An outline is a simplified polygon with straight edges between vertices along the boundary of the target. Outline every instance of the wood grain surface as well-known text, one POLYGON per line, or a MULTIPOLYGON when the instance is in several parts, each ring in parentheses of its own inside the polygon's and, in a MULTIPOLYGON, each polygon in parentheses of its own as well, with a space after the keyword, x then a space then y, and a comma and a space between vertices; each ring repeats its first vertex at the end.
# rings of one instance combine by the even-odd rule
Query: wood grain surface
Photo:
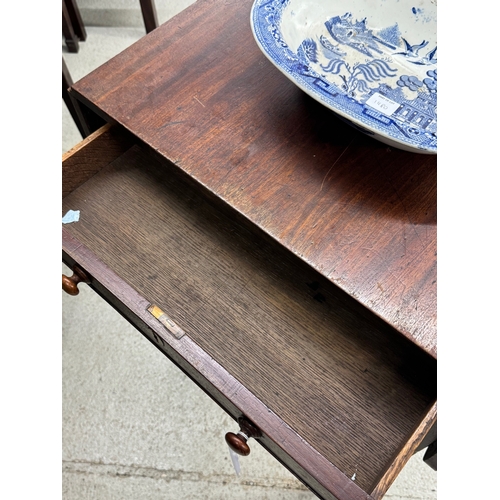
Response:
POLYGON ((122 154, 133 145, 133 136, 122 129, 118 127, 112 127, 109 123, 88 136, 74 147, 63 155, 62 162, 62 194, 63 198, 73 191, 77 187, 85 182, 107 165, 122 154))
POLYGON ((433 403, 428 412, 425 418, 415 429, 409 437, 405 444, 395 457, 391 465, 377 482, 376 486, 371 493, 374 499, 378 500, 382 499, 385 494, 398 475, 402 468, 415 452, 415 443, 422 442, 426 437, 429 432, 437 423, 437 403, 433 403))
POLYGON ((182 180, 174 166, 144 147, 134 146, 63 199, 63 210, 80 210, 80 221, 67 226, 67 230, 144 297, 161 308, 187 335, 328 460, 350 478, 356 472, 356 483, 367 493, 373 488, 435 400, 435 360, 266 234, 236 222, 231 211, 215 207, 196 189, 182 180))
POLYGON ((100 114, 121 124, 251 221, 277 241, 427 352, 436 358, 436 157, 404 152, 379 143, 348 126, 323 106, 303 93, 269 62, 257 47, 250 28, 251 0, 229 2, 199 1, 75 84, 72 93, 100 114))
POLYGON ((63 248, 63 261, 72 269, 77 261, 91 274, 92 278, 89 286, 96 292, 127 320, 229 414, 237 421, 241 416, 249 419, 266 433, 257 439, 260 444, 320 498, 327 500, 373 500, 371 496, 320 454, 307 442, 266 406, 210 356, 185 334, 181 339, 168 334, 163 326, 148 312, 149 302, 101 261, 82 243, 71 236, 64 226, 62 230, 63 248))

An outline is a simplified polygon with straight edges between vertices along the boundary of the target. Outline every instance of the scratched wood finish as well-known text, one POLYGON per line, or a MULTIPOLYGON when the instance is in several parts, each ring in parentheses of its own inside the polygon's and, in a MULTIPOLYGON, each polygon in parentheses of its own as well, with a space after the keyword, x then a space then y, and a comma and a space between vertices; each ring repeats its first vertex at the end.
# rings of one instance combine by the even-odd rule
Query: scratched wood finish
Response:
POLYGON ((345 124, 323 106, 307 96, 275 68, 259 50, 252 36, 249 19, 252 1, 227 2, 199 1, 75 84, 71 92, 90 107, 124 126, 213 192, 326 277, 432 355, 436 354, 436 157, 404 152, 375 141, 345 124))
POLYGON ((81 211, 80 222, 68 226, 68 231, 143 296, 162 309, 203 349, 318 451, 350 477, 356 472, 356 483, 369 492, 435 399, 435 360, 336 287, 324 277, 262 232, 260 237, 219 208, 215 208, 201 194, 175 175, 175 168, 146 149, 136 145, 63 199, 63 210, 77 209, 81 211))

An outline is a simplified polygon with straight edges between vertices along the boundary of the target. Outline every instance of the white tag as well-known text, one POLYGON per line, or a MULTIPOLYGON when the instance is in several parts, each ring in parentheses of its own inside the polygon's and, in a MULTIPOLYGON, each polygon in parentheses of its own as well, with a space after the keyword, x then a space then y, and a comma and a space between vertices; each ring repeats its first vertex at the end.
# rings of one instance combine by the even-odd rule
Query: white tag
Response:
POLYGON ((366 104, 387 116, 390 116, 399 108, 400 104, 393 101, 382 95, 378 93, 374 93, 366 102, 366 104))
POLYGON ((229 449, 230 456, 235 470, 236 475, 239 476, 241 471, 240 467, 239 458, 237 454, 230 448, 229 449))

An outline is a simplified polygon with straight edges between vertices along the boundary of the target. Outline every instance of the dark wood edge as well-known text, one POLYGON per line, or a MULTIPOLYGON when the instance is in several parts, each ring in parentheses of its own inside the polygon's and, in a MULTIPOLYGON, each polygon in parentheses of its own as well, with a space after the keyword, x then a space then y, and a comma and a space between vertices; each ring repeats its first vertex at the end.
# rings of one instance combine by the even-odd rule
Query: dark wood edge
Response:
POLYGON ((107 123, 112 123, 116 124, 117 123, 114 119, 93 103, 81 94, 72 86, 68 90, 69 94, 83 105, 102 119, 107 123))
POLYGON ((425 438, 430 431, 434 428, 437 421, 437 402, 434 402, 429 408, 421 422, 417 426, 405 442, 405 443, 395 456, 385 473, 381 476, 370 495, 376 500, 380 500, 385 494, 403 468, 418 448, 420 444, 425 438))
POLYGON ((116 124, 117 122, 97 108, 95 105, 91 104, 88 100, 84 99, 74 90, 73 86, 75 83, 74 81, 72 85, 68 90, 68 94, 73 100, 79 104, 82 113, 89 126, 91 134, 107 123, 116 124))
POLYGON ((331 500, 375 500, 354 482, 321 455, 284 422, 195 343, 189 337, 189 330, 181 339, 177 339, 167 332, 163 327, 146 309, 151 304, 105 265, 87 248, 71 236, 67 229, 62 227, 63 262, 71 268, 76 263, 91 276, 90 287, 94 290, 136 328, 217 403, 236 420, 243 415, 256 425, 264 434, 256 440, 274 456, 320 498, 331 500))

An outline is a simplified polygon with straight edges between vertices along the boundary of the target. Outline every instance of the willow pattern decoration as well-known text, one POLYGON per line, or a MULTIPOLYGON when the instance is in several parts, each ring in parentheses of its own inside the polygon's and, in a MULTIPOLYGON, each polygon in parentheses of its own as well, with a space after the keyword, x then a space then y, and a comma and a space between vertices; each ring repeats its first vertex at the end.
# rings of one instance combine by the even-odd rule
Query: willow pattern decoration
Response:
POLYGON ((320 5, 323 12, 315 14, 315 3, 308 0, 256 0, 252 12, 252 28, 257 42, 263 52, 273 63, 303 90, 327 106, 356 127, 382 141, 403 149, 433 154, 437 152, 437 58, 435 6, 431 2, 417 9, 407 0, 381 0, 387 7, 387 13, 395 12, 395 20, 382 26, 374 12, 359 18, 353 10, 367 4, 362 0, 341 0, 320 5), (353 8, 325 15, 327 9, 344 9, 344 4, 353 8))

